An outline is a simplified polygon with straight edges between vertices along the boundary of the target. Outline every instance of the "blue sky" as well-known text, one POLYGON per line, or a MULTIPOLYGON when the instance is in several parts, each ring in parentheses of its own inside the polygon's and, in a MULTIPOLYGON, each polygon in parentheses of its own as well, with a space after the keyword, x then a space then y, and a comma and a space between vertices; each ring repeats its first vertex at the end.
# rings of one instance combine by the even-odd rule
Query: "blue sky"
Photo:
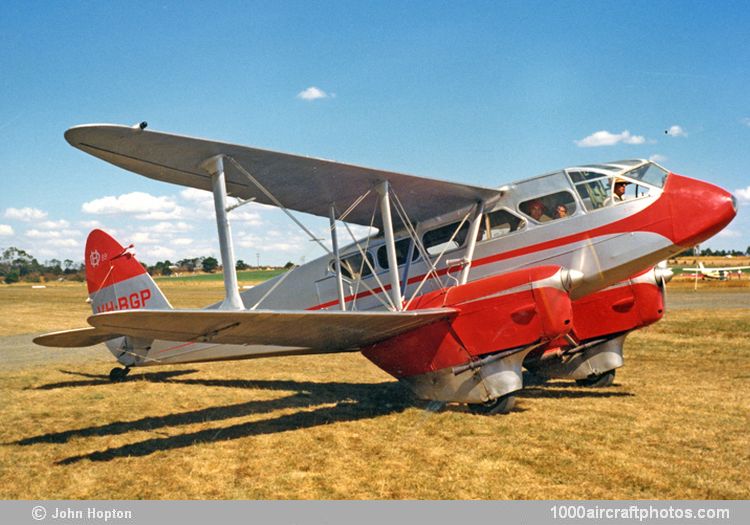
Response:
MULTIPOLYGON (((146 119, 152 129, 211 138, 426 176, 492 186, 565 166, 626 158, 656 158, 671 171, 713 182, 735 193, 743 204, 733 224, 703 246, 744 249, 750 245, 750 47, 747 43, 750 7, 746 2, 195 2, 5 2, 0 20, 0 91, 0 163, 3 185, 0 195, 0 247, 17 246, 44 260, 53 257, 80 261, 87 231, 96 224, 126 243, 135 242, 139 257, 148 262, 219 253, 209 197, 127 173, 68 146, 62 132, 73 125, 96 122, 132 124, 146 119), (319 98, 299 96, 313 86, 319 98)), ((309 259, 321 252, 277 211, 248 204, 233 221, 238 258, 272 264, 309 259)), ((312 228, 323 229, 326 222, 305 218, 312 228)))

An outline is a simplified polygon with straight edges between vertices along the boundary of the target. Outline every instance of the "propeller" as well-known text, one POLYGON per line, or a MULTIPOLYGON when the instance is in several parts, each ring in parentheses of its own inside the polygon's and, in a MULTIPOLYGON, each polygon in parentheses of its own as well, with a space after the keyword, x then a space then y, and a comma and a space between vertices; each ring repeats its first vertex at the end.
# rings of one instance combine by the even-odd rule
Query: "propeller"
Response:
POLYGON ((674 274, 672 269, 668 267, 667 261, 663 260, 656 265, 654 269, 654 275, 655 279, 661 290, 662 297, 664 308, 666 308, 666 285, 672 278, 674 274))

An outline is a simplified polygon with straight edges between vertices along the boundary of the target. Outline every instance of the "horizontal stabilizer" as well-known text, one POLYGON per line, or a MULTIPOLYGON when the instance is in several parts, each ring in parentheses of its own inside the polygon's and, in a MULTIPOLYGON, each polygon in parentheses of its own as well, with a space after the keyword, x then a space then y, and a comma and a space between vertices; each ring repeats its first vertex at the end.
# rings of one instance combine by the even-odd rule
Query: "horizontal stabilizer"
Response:
POLYGON ((92 346, 120 336, 120 334, 92 327, 82 328, 62 331, 45 334, 34 338, 33 342, 41 346, 71 348, 92 346))
POLYGON ((307 348, 322 352, 333 352, 360 348, 427 324, 455 315, 456 311, 448 307, 422 310, 398 312, 284 311, 255 310, 251 311, 191 310, 139 310, 117 311, 94 315, 88 318, 89 323, 102 332, 116 333, 140 338, 245 345, 272 345, 307 348))

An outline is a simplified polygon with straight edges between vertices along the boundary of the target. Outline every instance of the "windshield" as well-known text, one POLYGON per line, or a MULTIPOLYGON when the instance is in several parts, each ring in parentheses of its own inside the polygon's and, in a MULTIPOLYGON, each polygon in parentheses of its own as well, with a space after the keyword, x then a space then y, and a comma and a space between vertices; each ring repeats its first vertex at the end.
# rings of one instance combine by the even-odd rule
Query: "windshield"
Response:
POLYGON ((623 176, 636 180, 641 181, 645 183, 659 188, 663 188, 668 173, 667 171, 652 163, 648 163, 633 170, 623 173, 623 176))

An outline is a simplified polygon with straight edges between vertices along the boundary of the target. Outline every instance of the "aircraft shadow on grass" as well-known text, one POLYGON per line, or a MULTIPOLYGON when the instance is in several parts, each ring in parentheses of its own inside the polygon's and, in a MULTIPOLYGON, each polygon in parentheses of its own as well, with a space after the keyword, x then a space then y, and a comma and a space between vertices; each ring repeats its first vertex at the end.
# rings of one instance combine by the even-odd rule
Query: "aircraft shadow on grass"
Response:
MULTIPOLYGON (((392 381, 377 383, 316 382, 281 380, 191 379, 179 378, 196 370, 177 370, 164 372, 136 374, 129 381, 140 380, 152 382, 249 389, 296 392, 290 395, 268 400, 257 400, 127 421, 121 421, 24 438, 12 444, 24 446, 47 443, 64 444, 75 438, 119 435, 137 431, 155 431, 187 425, 227 420, 288 409, 297 409, 296 412, 262 420, 245 422, 220 428, 210 428, 172 436, 161 436, 86 454, 73 456, 57 461, 59 465, 73 464, 83 460, 98 461, 109 461, 120 457, 145 456, 161 451, 183 448, 202 443, 209 443, 311 428, 327 424, 374 418, 403 411, 418 404, 411 395, 401 384, 392 381)), ((579 391, 566 389, 547 391, 543 388, 535 387, 519 393, 521 397, 537 398, 550 397, 608 397, 633 395, 628 393, 596 390, 579 391)), ((65 374, 82 376, 88 380, 53 383, 36 387, 41 390, 104 385, 112 385, 107 376, 80 373, 61 370, 65 374)), ((513 411, 524 411, 519 406, 513 411)))

